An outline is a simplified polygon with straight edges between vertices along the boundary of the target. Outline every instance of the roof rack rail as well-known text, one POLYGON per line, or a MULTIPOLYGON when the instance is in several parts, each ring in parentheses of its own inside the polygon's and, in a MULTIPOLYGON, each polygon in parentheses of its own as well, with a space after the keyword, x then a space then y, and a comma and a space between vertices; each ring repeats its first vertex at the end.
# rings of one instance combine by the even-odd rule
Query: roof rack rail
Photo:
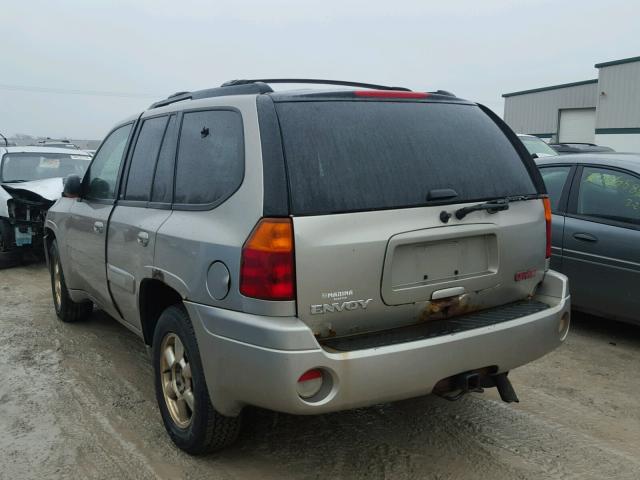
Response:
POLYGON ((157 108, 181 101, 186 100, 194 100, 222 96, 249 94, 258 94, 274 92, 269 86, 261 82, 253 82, 248 84, 240 84, 232 86, 225 86, 189 92, 190 91, 176 92, 165 99, 154 103, 148 108, 152 109, 157 108))
POLYGON ((440 89, 434 92, 436 94, 448 96, 455 97, 457 96, 453 93, 449 91, 445 90, 440 90, 440 89))
POLYGON ((357 82, 334 80, 312 79, 286 79, 249 79, 233 80, 223 83, 220 87, 201 90, 191 92, 187 91, 176 92, 165 99, 154 103, 148 108, 152 109, 161 107, 185 100, 192 100, 222 96, 271 93, 274 90, 267 84, 272 83, 318 84, 357 87, 380 90, 387 90, 412 91, 406 87, 389 86, 357 82))
POLYGON ((279 79, 250 79, 234 80, 228 81, 222 84, 222 87, 238 86, 259 83, 268 84, 281 83, 304 84, 318 84, 343 86, 360 87, 369 89, 386 90, 392 90, 411 91, 410 89, 403 87, 391 86, 387 86, 375 84, 336 80, 312 79, 305 79, 281 78, 279 79))

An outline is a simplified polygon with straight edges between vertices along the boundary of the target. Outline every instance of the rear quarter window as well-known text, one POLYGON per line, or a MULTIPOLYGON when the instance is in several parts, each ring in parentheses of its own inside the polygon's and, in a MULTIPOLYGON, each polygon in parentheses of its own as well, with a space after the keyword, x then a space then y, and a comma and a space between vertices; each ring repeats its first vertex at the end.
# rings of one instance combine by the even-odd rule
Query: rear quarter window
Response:
POLYGON ((464 104, 354 101, 284 102, 275 104, 281 129, 288 174, 292 213, 300 215, 411 207, 426 205, 428 193, 435 189, 454 189, 458 195, 450 204, 509 196, 537 194, 536 188, 522 160, 509 140, 495 123, 477 106, 464 104))
POLYGON ((242 118, 239 112, 228 110, 209 110, 184 113, 179 139, 175 181, 174 203, 183 205, 214 206, 229 197, 241 184, 244 173, 244 144, 242 118))
POLYGON ((547 189, 550 198, 552 211, 556 213, 559 209, 562 193, 565 187, 565 184, 571 169, 571 166, 553 166, 551 167, 541 167, 540 171, 547 189))

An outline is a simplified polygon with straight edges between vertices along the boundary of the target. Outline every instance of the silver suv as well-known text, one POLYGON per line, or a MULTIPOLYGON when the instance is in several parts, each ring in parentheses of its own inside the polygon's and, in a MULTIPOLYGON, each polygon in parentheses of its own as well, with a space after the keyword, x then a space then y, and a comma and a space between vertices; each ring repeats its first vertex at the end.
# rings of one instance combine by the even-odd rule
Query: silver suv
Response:
POLYGON ((46 240, 56 314, 69 323, 88 317, 94 303, 141 337, 152 351, 157 399, 166 429, 177 446, 194 455, 226 446, 237 437, 242 409, 249 405, 295 414, 318 414, 435 393, 453 400, 468 392, 496 386, 504 401, 518 401, 506 373, 557 348, 568 335, 570 304, 566 277, 549 270, 551 214, 542 179, 525 148, 512 131, 488 109, 443 91, 428 93, 352 82, 328 82, 351 88, 272 91, 273 80, 241 80, 208 90, 177 94, 118 124, 102 143, 83 178, 69 176, 63 196, 49 211, 46 223, 46 240))

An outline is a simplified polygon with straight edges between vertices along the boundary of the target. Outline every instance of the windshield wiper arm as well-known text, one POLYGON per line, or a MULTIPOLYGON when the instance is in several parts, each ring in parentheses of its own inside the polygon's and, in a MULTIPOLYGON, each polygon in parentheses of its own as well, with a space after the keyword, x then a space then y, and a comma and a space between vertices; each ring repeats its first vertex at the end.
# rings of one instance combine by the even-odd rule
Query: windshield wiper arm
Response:
POLYGON ((489 213, 495 213, 499 211, 509 210, 509 198, 504 198, 502 199, 498 199, 458 209, 455 213, 455 217, 459 220, 463 219, 466 215, 472 212, 476 211, 485 210, 489 213))

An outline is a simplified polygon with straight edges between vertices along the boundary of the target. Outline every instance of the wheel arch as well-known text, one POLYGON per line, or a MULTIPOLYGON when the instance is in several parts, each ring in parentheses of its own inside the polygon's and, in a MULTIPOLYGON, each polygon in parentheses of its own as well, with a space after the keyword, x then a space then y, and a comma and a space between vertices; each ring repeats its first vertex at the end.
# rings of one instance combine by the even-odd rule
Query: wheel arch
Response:
POLYGON ((49 253, 54 240, 56 239, 56 235, 53 229, 49 226, 45 224, 44 231, 44 237, 43 235, 45 257, 47 266, 48 268, 50 264, 50 260, 49 253))
POLYGON ((182 295, 175 289, 160 280, 152 278, 144 278, 140 284, 139 295, 139 307, 140 319, 143 337, 145 344, 151 346, 156 325, 160 316, 165 309, 173 305, 182 303, 183 299, 182 295))

